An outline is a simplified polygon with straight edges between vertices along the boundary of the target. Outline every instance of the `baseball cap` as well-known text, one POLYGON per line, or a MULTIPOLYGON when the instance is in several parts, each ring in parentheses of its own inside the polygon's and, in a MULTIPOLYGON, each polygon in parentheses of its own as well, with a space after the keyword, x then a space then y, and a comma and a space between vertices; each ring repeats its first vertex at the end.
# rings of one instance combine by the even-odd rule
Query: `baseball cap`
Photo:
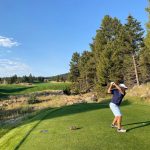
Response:
POLYGON ((128 89, 128 87, 124 84, 123 83, 118 85, 123 88, 128 89))

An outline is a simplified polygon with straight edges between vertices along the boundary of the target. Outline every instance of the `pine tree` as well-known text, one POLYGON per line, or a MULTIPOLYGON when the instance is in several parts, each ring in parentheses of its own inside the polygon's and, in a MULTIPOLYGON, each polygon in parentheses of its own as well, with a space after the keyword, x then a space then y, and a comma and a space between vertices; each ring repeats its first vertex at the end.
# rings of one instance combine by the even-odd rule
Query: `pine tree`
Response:
POLYGON ((149 5, 147 9, 146 7, 146 11, 147 11, 149 16, 149 20, 147 24, 146 23, 147 30, 147 34, 144 40, 145 46, 142 50, 140 54, 140 61, 142 80, 144 82, 150 81, 150 0, 149 1, 149 5))
POLYGON ((96 67, 97 85, 97 89, 103 91, 103 86, 107 85, 108 82, 118 80, 122 74, 123 57, 124 57, 123 53, 122 52, 122 33, 123 27, 119 20, 116 18, 112 18, 109 16, 105 16, 103 20, 100 28, 97 32, 94 42, 94 50, 93 48, 94 55, 96 62, 96 67))
POLYGON ((56 78, 56 81, 59 82, 60 81, 60 77, 59 74, 56 78))
POLYGON ((22 77, 22 82, 26 82, 24 83, 29 82, 29 80, 27 76, 26 75, 22 77))
POLYGON ((147 9, 146 7, 146 11, 147 11, 149 16, 149 20, 146 26, 147 26, 147 34, 145 39, 145 43, 148 49, 150 49, 150 0, 147 1, 149 1, 149 5, 147 9))
POLYGON ((16 83, 17 81, 17 77, 18 79, 17 75, 13 75, 15 76, 10 77, 10 84, 16 83))
MULTIPOLYGON (((128 63, 129 66, 131 66, 129 70, 126 73, 126 77, 127 75, 128 74, 129 79, 134 79, 134 75, 135 76, 137 85, 141 84, 139 83, 138 66, 138 58, 141 48, 142 50, 143 42, 143 33, 144 33, 142 28, 141 27, 140 22, 139 22, 130 15, 129 15, 127 19, 127 23, 125 25, 126 34, 126 38, 125 42, 126 48, 125 52, 127 55, 128 60, 129 62, 133 61, 132 62, 131 64, 128 63), (133 69, 132 67, 133 65, 133 69), (134 73, 133 71, 134 69, 134 73)), ((127 66, 127 63, 126 64, 127 66)))
POLYGON ((31 73, 30 73, 28 78, 28 82, 31 83, 33 83, 33 77, 31 73))
POLYGON ((80 87, 80 91, 86 92, 92 89, 93 89, 95 76, 95 63, 93 57, 93 53, 88 51, 84 51, 81 56, 79 62, 79 66, 80 78, 79 76, 78 80, 80 87))
POLYGON ((72 58, 70 64, 70 72, 69 77, 70 81, 75 82, 77 82, 78 78, 80 75, 79 68, 79 64, 80 54, 76 52, 74 54, 73 52, 72 58))
POLYGON ((140 53, 139 59, 140 67, 141 77, 141 81, 142 83, 146 83, 146 82, 150 81, 150 49, 149 49, 145 46, 140 53))

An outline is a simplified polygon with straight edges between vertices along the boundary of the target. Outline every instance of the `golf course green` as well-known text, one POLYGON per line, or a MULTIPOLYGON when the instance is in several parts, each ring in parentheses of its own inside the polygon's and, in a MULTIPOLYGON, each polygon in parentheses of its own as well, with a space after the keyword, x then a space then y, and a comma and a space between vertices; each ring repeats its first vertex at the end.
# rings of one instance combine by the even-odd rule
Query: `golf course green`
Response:
POLYGON ((127 129, 127 133, 118 133, 115 129, 110 127, 113 116, 107 104, 96 103, 82 104, 78 104, 69 106, 65 106, 61 108, 54 108, 46 110, 40 113, 33 118, 25 122, 16 128, 11 130, 3 136, 0 140, 0 146, 1 150, 12 150, 16 149, 23 150, 147 150, 150 146, 150 115, 150 109, 149 105, 132 104, 126 101, 121 107, 122 112, 124 116, 123 121, 124 128, 127 129), (73 131, 72 127, 76 127, 73 131))
POLYGON ((62 90, 70 86, 72 84, 68 82, 65 83, 61 82, 51 83, 51 82, 49 83, 37 83, 30 86, 21 85, 13 84, 0 85, 0 98, 6 97, 6 98, 13 95, 26 94, 34 92, 42 91, 47 90, 62 90))

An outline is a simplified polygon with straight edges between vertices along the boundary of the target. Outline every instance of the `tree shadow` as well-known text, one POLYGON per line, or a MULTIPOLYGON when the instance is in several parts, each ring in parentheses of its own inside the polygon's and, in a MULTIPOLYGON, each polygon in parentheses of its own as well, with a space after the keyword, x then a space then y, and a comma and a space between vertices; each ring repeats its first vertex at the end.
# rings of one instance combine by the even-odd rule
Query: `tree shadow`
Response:
POLYGON ((121 106, 125 106, 133 104, 127 99, 123 101, 121 105, 121 106))
MULTIPOLYGON (((19 92, 21 92, 27 90, 28 89, 34 88, 35 86, 34 87, 18 87, 18 88, 15 87, 15 88, 7 88, 6 90, 5 88, 0 88, 0 96, 1 98, 8 98, 9 96, 11 96, 11 95, 19 95, 19 94, 15 94, 19 92)), ((21 93, 20 94, 21 94, 21 93)))
MULTIPOLYGON (((43 119, 50 119, 58 117, 66 116, 80 113, 85 112, 94 111, 92 110, 104 109, 109 108, 109 104, 110 100, 108 99, 105 101, 103 101, 99 103, 87 103, 77 104, 66 106, 61 107, 61 109, 55 113, 53 113, 45 118, 43 119)), ((121 106, 123 107, 131 104, 130 102, 126 100, 126 101, 123 102, 121 106)))
POLYGON ((123 126, 134 125, 138 125, 138 126, 127 129, 128 132, 135 129, 141 128, 147 126, 149 126, 150 125, 150 121, 145 121, 141 122, 136 122, 128 124, 124 124, 123 126))
POLYGON ((82 103, 84 104, 76 104, 68 106, 65 106, 61 107, 61 109, 55 113, 54 113, 44 119, 50 119, 58 117, 66 116, 80 113, 99 109, 104 109, 110 107, 107 105, 102 105, 99 103, 84 103, 86 104, 82 103))

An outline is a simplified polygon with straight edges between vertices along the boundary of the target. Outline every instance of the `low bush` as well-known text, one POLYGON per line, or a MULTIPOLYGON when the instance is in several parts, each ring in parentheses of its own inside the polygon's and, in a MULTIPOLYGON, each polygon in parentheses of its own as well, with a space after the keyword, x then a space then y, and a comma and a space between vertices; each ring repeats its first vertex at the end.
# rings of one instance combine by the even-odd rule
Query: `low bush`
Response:
POLYGON ((63 93, 67 95, 70 95, 71 93, 71 89, 69 87, 65 87, 63 90, 63 93))
POLYGON ((28 99, 28 104, 33 104, 42 102, 37 98, 38 97, 34 94, 32 94, 28 99))

